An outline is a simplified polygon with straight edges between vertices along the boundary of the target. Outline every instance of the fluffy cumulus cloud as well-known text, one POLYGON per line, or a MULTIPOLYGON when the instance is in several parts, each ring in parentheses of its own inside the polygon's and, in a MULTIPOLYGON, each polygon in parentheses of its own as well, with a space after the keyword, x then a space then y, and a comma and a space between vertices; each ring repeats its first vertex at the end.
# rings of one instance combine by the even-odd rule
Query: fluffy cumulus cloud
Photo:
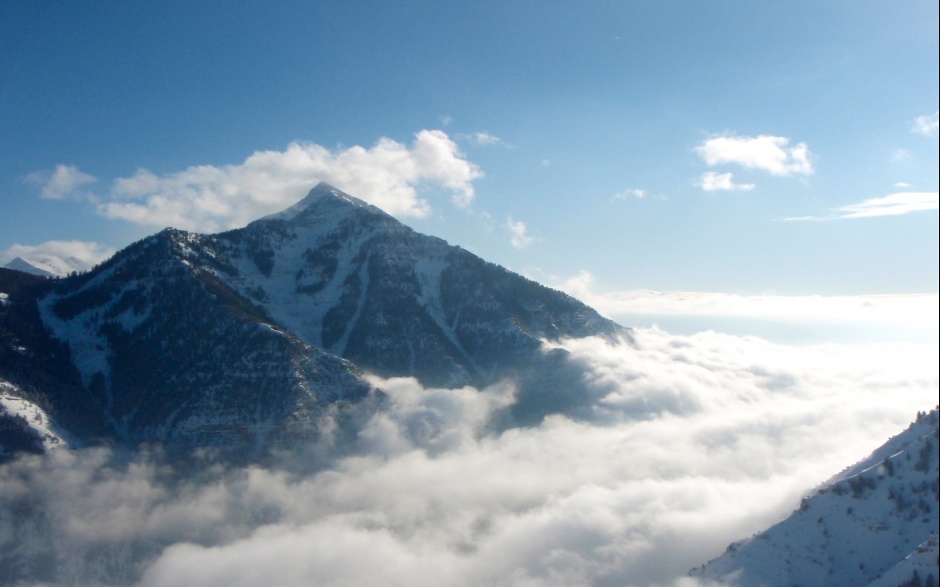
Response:
POLYGON ((938 200, 938 192, 898 192, 886 196, 866 199, 859 202, 836 208, 827 216, 809 216, 786 218, 787 221, 815 221, 866 218, 903 215, 923 211, 937 210, 940 206, 940 200, 938 200))
POLYGON ((754 184, 739 184, 734 182, 732 173, 705 172, 699 179, 698 184, 704 191, 748 191, 752 190, 757 186, 754 184))
POLYGON ((84 271, 105 260, 115 253, 115 249, 97 242, 79 241, 48 241, 39 245, 25 245, 15 244, 0 253, 0 265, 5 265, 19 258, 36 268, 54 275, 62 276, 74 271, 84 271))
POLYGON ((80 171, 76 166, 58 164, 53 172, 36 172, 27 176, 27 181, 40 186, 42 198, 58 200, 67 199, 85 199, 91 196, 80 188, 84 186, 96 182, 96 178, 80 171))
POLYGON ((911 129, 913 132, 925 135, 926 136, 936 136, 940 127, 940 112, 934 112, 933 114, 920 116, 915 119, 911 129))
POLYGON ((412 379, 373 380, 388 392, 388 408, 371 415, 346 447, 313 471, 302 462, 238 467, 207 464, 180 472, 152 453, 127 462, 101 450, 57 451, 47 458, 28 458, 0 467, 0 556, 32 567, 35 582, 79 584, 193 585, 351 585, 370 584, 422 586, 679 585, 687 570, 719 554, 729 542, 752 534, 788 514, 812 487, 868 453, 937 401, 937 347, 909 345, 785 347, 760 340, 709 333, 679 337, 656 329, 637 330, 632 344, 593 339, 561 341, 588 394, 598 399, 577 418, 556 415, 527 428, 495 428, 489 423, 514 400, 511 383, 484 389, 425 389, 412 379))
POLYGON ((777 176, 809 175, 813 173, 812 157, 807 145, 802 142, 790 146, 791 140, 786 137, 767 135, 761 135, 754 137, 744 137, 729 135, 710 138, 695 149, 698 154, 707 165, 712 166, 731 164, 739 165, 749 169, 763 170, 777 176))
MULTIPOLYGON (((452 139, 441 130, 423 130, 416 134, 410 146, 384 137, 370 148, 358 146, 334 150, 312 143, 292 143, 284 151, 257 151, 239 164, 220 166, 202 165, 160 176, 141 168, 133 176, 115 179, 107 198, 97 204, 101 215, 154 227, 172 226, 183 229, 210 232, 242 226, 259 217, 286 208, 298 200, 319 181, 326 181, 394 215, 419 217, 428 215, 432 207, 423 194, 424 190, 442 190, 450 194, 454 205, 465 207, 472 202, 474 195, 473 181, 482 176, 481 170, 466 158, 452 139)), ((66 197, 76 187, 89 181, 76 168, 65 168, 62 179, 56 181, 57 172, 43 187, 44 196, 66 197)))

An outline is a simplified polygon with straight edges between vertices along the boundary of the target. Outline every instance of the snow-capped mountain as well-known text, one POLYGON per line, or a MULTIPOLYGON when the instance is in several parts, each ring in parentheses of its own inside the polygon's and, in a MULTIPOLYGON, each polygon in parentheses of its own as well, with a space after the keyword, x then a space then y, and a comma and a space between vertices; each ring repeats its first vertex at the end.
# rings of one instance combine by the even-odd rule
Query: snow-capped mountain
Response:
POLYGON ((169 229, 129 246, 90 272, 54 281, 11 277, 0 284, 4 302, 0 310, 0 377, 81 439, 108 438, 133 445, 149 441, 182 446, 285 446, 297 438, 316 433, 318 415, 328 407, 361 400, 374 390, 365 375, 412 376, 429 386, 485 385, 510 378, 520 387, 512 418, 523 423, 579 403, 573 392, 560 389, 564 352, 544 353, 542 340, 593 335, 628 338, 629 332, 574 299, 498 267, 439 239, 419 234, 383 212, 326 184, 320 184, 295 206, 236 230, 210 236, 169 229))
POLYGON ((56 273, 36 266, 20 257, 16 257, 4 266, 6 268, 44 277, 51 277, 57 274, 56 273))
POLYGON ((899 587, 909 585, 937 585, 940 574, 938 570, 938 445, 938 413, 936 409, 929 413, 921 413, 908 429, 891 439, 867 458, 836 476, 802 501, 800 508, 783 521, 749 539, 731 544, 724 554, 692 572, 692 576, 740 587, 810 585, 821 587, 899 587))

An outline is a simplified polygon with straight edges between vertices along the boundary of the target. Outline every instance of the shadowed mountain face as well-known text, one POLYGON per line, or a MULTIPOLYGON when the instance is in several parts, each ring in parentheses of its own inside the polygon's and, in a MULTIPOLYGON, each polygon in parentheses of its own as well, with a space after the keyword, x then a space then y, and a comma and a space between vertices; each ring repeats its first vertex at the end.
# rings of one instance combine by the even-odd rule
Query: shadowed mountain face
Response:
POLYGON ((62 280, 32 281, 8 295, 0 312, 0 377, 40 404, 80 437, 105 436, 133 445, 149 440, 186 447, 209 445, 282 446, 316 432, 316 418, 326 408, 362 400, 373 389, 363 375, 414 376, 426 386, 483 386, 511 378, 521 388, 512 414, 514 422, 529 423, 552 411, 569 409, 583 401, 567 385, 562 352, 544 353, 541 340, 596 335, 612 337, 629 336, 629 332, 569 296, 544 287, 437 239, 417 233, 378 209, 323 183, 292 208, 227 233, 204 235, 169 229, 128 247, 91 272, 62 280), (42 373, 45 364, 55 366, 51 373, 42 373))

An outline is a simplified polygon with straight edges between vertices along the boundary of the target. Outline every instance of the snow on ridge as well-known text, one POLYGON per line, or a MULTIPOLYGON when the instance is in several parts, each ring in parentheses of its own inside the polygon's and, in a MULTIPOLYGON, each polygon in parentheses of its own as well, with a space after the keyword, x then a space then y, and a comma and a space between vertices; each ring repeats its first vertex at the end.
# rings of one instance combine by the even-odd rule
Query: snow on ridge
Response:
POLYGON ((938 534, 935 530, 929 538, 917 547, 913 552, 866 587, 896 587, 910 584, 916 571, 917 578, 921 580, 921 585, 927 584, 928 578, 932 576, 934 585, 938 584, 939 577, 937 560, 940 555, 940 542, 938 542, 938 534))
MULTIPOLYGON (((60 275, 64 275, 68 271, 62 272, 60 267, 53 268, 48 261, 45 268, 38 266, 40 263, 32 263, 26 260, 21 257, 17 256, 3 267, 23 272, 34 275, 45 277, 51 277, 60 275)), ((41 257, 40 262, 44 259, 41 257)))
POLYGON ((753 537, 730 545, 725 554, 692 571, 692 575, 718 581, 735 577, 734 584, 742 587, 761 585, 769 587, 808 584, 832 587, 854 587, 860 585, 879 587, 895 586, 911 579, 914 570, 927 568, 927 572, 919 572, 920 579, 926 579, 928 571, 938 580, 936 534, 940 508, 937 501, 938 466, 937 409, 927 414, 922 414, 904 431, 891 439, 865 459, 836 476, 802 501, 800 507, 787 518, 753 537), (892 577, 904 579, 896 583, 892 577))
POLYGON ((313 204, 326 196, 332 196, 353 205, 360 207, 370 207, 367 203, 344 192, 325 182, 320 182, 303 198, 293 205, 282 211, 262 217, 259 221, 267 221, 271 220, 284 221, 291 221, 313 204))
POLYGON ((15 386, 5 381, 0 380, 0 406, 9 414, 25 418, 31 428, 39 434, 42 440, 43 449, 47 451, 58 448, 68 448, 70 443, 67 439, 67 435, 60 431, 48 414, 39 406, 19 396, 15 386))

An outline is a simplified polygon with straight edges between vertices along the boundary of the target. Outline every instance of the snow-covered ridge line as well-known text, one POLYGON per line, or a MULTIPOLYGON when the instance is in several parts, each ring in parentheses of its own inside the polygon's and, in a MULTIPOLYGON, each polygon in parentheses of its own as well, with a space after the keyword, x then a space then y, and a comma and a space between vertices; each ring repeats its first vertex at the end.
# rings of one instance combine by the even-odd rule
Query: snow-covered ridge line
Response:
POLYGON ((912 580, 916 570, 919 582, 932 575, 935 585, 940 576, 937 566, 938 483, 938 409, 926 414, 921 413, 908 429, 890 440, 856 465, 842 472, 801 502, 800 508, 784 520, 752 538, 731 544, 724 555, 693 571, 692 575, 719 582, 727 581, 739 587, 764 586, 817 585, 827 587, 894 586, 912 580))

